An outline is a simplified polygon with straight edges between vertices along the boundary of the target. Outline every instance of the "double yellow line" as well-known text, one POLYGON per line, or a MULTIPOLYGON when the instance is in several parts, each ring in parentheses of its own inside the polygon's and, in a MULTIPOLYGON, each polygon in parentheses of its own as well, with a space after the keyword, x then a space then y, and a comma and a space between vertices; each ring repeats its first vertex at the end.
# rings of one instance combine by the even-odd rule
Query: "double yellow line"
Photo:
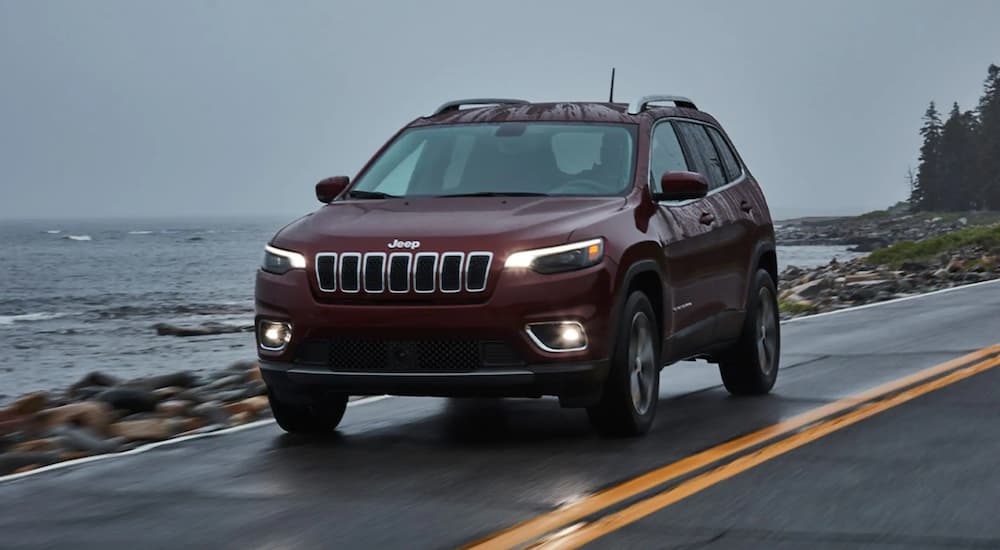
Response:
POLYGON ((659 510, 744 471, 836 431, 920 396, 1000 365, 1000 343, 817 408, 659 468, 548 513, 527 520, 468 545, 466 549, 489 550, 516 548, 576 548, 641 519, 659 510), (604 516, 599 513, 687 475, 691 474, 727 459, 731 460, 604 516), (588 521, 580 521, 592 516, 599 516, 588 521), (760 446, 752 452, 733 457, 760 446))

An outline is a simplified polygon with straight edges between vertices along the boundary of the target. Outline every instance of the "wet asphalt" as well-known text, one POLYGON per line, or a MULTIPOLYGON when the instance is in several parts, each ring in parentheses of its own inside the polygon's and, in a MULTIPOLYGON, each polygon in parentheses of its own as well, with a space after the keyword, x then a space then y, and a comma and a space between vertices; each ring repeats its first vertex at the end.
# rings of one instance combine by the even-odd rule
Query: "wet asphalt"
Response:
MULTIPOLYGON (((0 548, 454 548, 617 483, 789 417, 1000 341, 1000 284, 987 284, 885 305, 800 320, 783 325, 782 371, 772 396, 734 399, 723 390, 715 366, 699 362, 682 363, 663 370, 658 417, 652 432, 642 439, 605 439, 591 433, 584 411, 560 409, 555 399, 470 401, 408 398, 391 398, 351 406, 337 434, 321 439, 288 436, 272 424, 234 433, 163 446, 145 453, 66 468, 0 484, 0 548)), ((593 548, 1000 548, 1000 371, 999 367, 925 395, 773 459, 592 542, 593 548)))

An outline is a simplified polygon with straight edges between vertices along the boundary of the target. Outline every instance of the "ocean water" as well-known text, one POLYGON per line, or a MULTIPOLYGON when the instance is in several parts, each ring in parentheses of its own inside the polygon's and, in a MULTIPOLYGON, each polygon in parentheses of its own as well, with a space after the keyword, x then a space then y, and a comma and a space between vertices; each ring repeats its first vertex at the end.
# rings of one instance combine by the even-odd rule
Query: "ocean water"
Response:
POLYGON ((5 351, 5 360, 0 363, 0 402, 28 391, 65 387, 90 370, 99 370, 126 378, 179 370, 216 370, 236 360, 254 358, 254 340, 251 332, 188 338, 158 335, 152 325, 161 322, 193 327, 210 322, 251 327, 253 323, 253 284, 266 242, 288 219, 210 220, 181 219, 65 222, 0 222, 0 251, 4 260, 0 266, 0 345, 5 351))
MULTIPOLYGON (((208 219, 20 222, 0 221, 0 343, 6 354, 0 365, 0 403, 28 391, 62 388, 92 369, 127 378, 180 370, 207 371, 255 356, 252 332, 185 338, 158 335, 152 326, 160 322, 192 327, 212 322, 251 328, 253 315, 253 282, 265 242, 289 219, 208 219)), ((779 263, 804 267, 826 263, 835 256, 842 260, 852 257, 844 247, 802 247, 779 247, 779 263)))

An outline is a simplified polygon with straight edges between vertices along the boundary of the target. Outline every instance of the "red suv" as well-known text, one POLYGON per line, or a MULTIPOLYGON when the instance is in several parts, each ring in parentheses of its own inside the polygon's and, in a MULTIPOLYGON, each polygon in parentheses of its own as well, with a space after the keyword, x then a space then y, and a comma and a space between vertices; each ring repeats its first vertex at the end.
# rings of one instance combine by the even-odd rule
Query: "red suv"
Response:
POLYGON ((288 432, 332 431, 342 418, 349 395, 485 396, 518 397, 557 396, 564 407, 586 407, 593 424, 604 433, 633 436, 649 429, 657 407, 660 368, 682 359, 701 358, 718 363, 726 389, 735 394, 764 394, 772 388, 778 371, 779 329, 775 287, 777 268, 772 222, 761 190, 715 119, 681 96, 648 96, 630 103, 529 103, 521 100, 487 99, 452 101, 404 127, 378 152, 353 181, 339 176, 319 182, 315 194, 326 205, 283 228, 269 243, 256 282, 256 333, 261 368, 276 421, 288 432))

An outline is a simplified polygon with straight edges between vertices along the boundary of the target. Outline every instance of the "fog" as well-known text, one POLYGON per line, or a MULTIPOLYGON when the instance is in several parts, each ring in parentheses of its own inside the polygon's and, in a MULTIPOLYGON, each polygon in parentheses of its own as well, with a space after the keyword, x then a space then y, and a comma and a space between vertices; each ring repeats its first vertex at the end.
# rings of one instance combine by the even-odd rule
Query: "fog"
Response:
POLYGON ((354 173, 400 125, 451 98, 479 96, 519 97, 531 100, 606 100, 610 67, 617 66, 616 100, 657 92, 686 95, 721 121, 764 188, 776 216, 853 213, 886 206, 907 196, 906 168, 916 165, 921 116, 929 100, 973 108, 990 62, 1000 62, 1000 1, 703 2, 473 2, 185 1, 6 2, 0 8, 0 218, 50 218, 297 214, 315 208, 312 186, 320 177, 354 173))

